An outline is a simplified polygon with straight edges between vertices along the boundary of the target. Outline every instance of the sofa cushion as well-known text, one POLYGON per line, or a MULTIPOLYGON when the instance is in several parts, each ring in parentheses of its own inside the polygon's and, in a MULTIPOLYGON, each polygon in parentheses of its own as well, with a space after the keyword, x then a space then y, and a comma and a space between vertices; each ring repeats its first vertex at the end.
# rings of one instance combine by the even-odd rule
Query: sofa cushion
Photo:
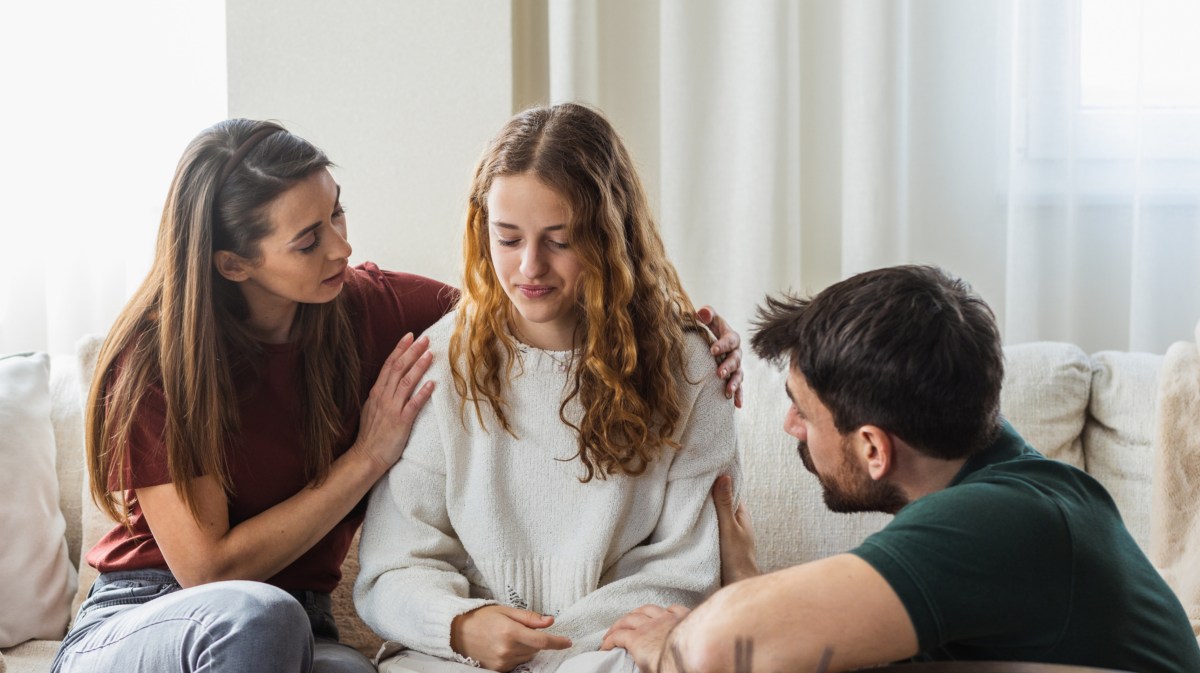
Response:
MULTIPOLYGON (((81 465, 79 480, 74 483, 78 491, 78 498, 81 516, 81 526, 80 555, 77 559, 79 579, 78 588, 71 605, 72 619, 82 603, 87 597, 93 583, 98 575, 97 571, 82 560, 86 554, 115 524, 99 510, 91 496, 88 472, 85 460, 81 465)), ((96 365, 103 338, 96 336, 84 336, 76 346, 76 363, 78 374, 76 385, 79 392, 81 402, 86 400, 96 365)), ((77 450, 84 453, 82 423, 81 419, 80 442, 77 450)))
MULTIPOLYGON (((4 664, 7 668, 7 673, 45 673, 49 670, 60 643, 56 640, 30 640, 7 651, 3 655, 5 659, 4 664)), ((0 673, 4 673, 6 669, 0 665, 0 673)))
POLYGON ((0 462, 0 493, 4 493, 5 503, 0 510, 0 530, 4 530, 5 544, 0 545, 0 592, 4 609, 0 613, 0 647, 10 647, 34 638, 51 639, 63 637, 67 625, 71 596, 75 586, 75 571, 69 559, 65 535, 66 524, 60 508, 55 462, 54 430, 50 416, 49 377, 49 357, 45 354, 11 356, 0 359, 0 462))
POLYGON ((353 588, 359 573, 360 567, 358 559, 360 530, 355 534, 347 557, 342 566, 342 579, 332 594, 333 613, 339 630, 339 636, 342 643, 358 650, 368 657, 374 657, 383 643, 383 639, 376 635, 362 620, 358 614, 353 601, 353 588))
POLYGON ((1104 485, 1112 496, 1127 527, 1143 550, 1148 550, 1150 533, 1151 483, 1154 459, 1153 441, 1157 379, 1163 356, 1154 354, 1110 351, 1097 353, 1092 357, 1096 364, 1088 413, 1089 417, 1083 435, 1088 472, 1104 485))
POLYGON ((1030 444, 1046 456, 1086 469, 1081 441, 1093 375, 1091 359, 1077 346, 1065 343, 1039 342, 1005 347, 1006 370, 1001 393, 1001 412, 1030 444))
POLYGON ((59 482, 60 506, 67 523, 66 535, 71 563, 77 567, 80 556, 82 515, 80 493, 85 470, 84 465, 83 409, 86 390, 81 390, 79 367, 76 356, 65 354, 51 356, 50 391, 51 406, 50 417, 54 426, 56 451, 56 470, 59 482))

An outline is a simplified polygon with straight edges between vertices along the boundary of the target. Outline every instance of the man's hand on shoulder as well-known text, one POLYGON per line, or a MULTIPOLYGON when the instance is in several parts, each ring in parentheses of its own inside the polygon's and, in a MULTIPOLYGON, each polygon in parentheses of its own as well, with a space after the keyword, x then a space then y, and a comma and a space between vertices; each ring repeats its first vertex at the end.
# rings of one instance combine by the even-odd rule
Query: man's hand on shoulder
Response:
POLYGON ((744 503, 735 501, 732 479, 729 475, 721 475, 714 483, 712 494, 718 517, 720 551, 722 574, 722 586, 727 586, 735 582, 761 574, 757 564, 754 531, 750 514, 744 503))

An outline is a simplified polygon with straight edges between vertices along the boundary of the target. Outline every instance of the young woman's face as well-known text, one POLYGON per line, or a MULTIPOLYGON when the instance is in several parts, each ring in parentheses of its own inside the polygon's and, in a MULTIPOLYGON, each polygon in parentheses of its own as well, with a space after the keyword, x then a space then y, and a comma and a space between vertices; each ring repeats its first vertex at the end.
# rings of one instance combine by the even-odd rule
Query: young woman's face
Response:
POLYGON ((489 230, 491 255, 495 274, 514 308, 519 339, 535 347, 554 350, 573 349, 574 332, 578 319, 576 303, 581 265, 568 240, 569 211, 566 202, 558 193, 530 174, 496 177, 488 194, 489 230))
POLYGON ((351 247, 346 239, 346 220, 340 201, 340 188, 327 170, 319 170, 284 192, 266 206, 265 215, 272 231, 260 242, 258 259, 247 268, 241 286, 253 313, 257 306, 282 305, 298 303, 326 303, 337 297, 343 288, 351 247))

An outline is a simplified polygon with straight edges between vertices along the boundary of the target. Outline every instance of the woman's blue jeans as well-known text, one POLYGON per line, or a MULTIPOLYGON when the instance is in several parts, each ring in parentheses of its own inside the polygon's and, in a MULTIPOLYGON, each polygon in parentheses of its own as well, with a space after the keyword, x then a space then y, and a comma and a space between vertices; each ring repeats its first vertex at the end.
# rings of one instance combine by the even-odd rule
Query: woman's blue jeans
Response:
POLYGON ((100 574, 53 661, 52 673, 130 673, 134 671, 205 673, 256 671, 267 673, 365 673, 376 670, 369 660, 355 650, 338 643, 327 594, 304 592, 294 595, 265 583, 242 581, 215 582, 183 590, 166 568, 100 574))

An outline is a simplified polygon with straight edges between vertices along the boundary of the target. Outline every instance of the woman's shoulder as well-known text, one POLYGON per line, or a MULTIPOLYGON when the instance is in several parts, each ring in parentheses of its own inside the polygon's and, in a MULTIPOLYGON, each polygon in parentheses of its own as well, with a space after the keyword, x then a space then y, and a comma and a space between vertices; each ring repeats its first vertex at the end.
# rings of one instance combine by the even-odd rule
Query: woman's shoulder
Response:
POLYGON ((422 299, 439 303, 448 307, 458 300, 458 291, 451 286, 431 278, 409 273, 381 269, 377 264, 368 261, 348 269, 346 288, 353 298, 371 294, 392 296, 404 300, 422 299))
POLYGON ((456 326, 458 311, 451 311, 442 317, 426 330, 425 334, 430 340, 431 347, 444 351, 448 346, 456 326))
POLYGON ((383 270, 373 263, 367 262, 349 270, 344 292, 354 324, 364 338, 377 340, 384 354, 406 333, 421 334, 441 319, 459 299, 457 290, 436 280, 415 275, 383 270))
POLYGON ((669 479, 688 478, 702 476, 709 478, 717 473, 737 471, 737 445, 733 402, 724 397, 724 381, 716 376, 716 363, 710 349, 711 345, 705 334, 694 330, 686 330, 684 338, 683 355, 686 375, 679 377, 680 387, 688 401, 681 426, 676 431, 676 437, 684 446, 673 461, 669 479))
POLYGON ((700 376, 713 374, 715 367, 715 359, 710 350, 711 345, 702 328, 690 329, 685 327, 684 332, 682 353, 684 368, 687 373, 687 377, 694 380, 700 376))
POLYGON ((453 375, 449 353, 450 342, 456 325, 456 311, 451 311, 427 329, 424 334, 429 340, 429 348, 433 355, 433 360, 425 378, 436 381, 439 387, 438 392, 452 391, 453 387, 451 383, 453 375))

